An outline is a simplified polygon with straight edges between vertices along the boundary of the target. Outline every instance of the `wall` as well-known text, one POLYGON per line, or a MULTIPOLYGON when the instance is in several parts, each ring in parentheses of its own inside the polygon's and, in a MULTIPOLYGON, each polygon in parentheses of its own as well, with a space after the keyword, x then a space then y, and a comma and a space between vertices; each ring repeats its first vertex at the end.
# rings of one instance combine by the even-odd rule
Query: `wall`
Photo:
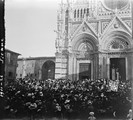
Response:
POLYGON ((31 57, 29 58, 22 58, 18 59, 17 75, 17 78, 23 78, 28 75, 29 76, 37 79, 41 79, 42 75, 42 67, 44 63, 48 61, 52 61, 55 62, 55 57, 31 57))

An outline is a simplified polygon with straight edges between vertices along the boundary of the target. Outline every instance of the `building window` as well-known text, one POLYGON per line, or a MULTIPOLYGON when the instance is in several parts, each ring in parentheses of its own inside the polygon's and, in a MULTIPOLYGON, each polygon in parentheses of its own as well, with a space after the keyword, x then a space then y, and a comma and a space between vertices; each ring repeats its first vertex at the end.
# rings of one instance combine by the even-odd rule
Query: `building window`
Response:
POLYGON ((22 77, 22 74, 20 74, 20 77, 22 77))
POLYGON ((10 53, 7 53, 8 64, 9 62, 10 64, 10 53))
POLYGON ((86 9, 84 9, 84 14, 86 14, 86 9))
POLYGON ((10 60, 10 64, 13 65, 13 60, 10 60))
POLYGON ((82 8, 81 11, 81 16, 80 16, 82 19, 82 8))
POLYGON ((87 8, 87 16, 89 16, 89 8, 87 8))
POLYGON ((10 71, 8 74, 9 77, 12 77, 13 75, 12 71, 11 73, 10 71))
POLYGON ((74 12, 74 18, 76 18, 76 9, 74 12))
POLYGON ((79 19, 79 11, 78 9, 77 16, 79 19))

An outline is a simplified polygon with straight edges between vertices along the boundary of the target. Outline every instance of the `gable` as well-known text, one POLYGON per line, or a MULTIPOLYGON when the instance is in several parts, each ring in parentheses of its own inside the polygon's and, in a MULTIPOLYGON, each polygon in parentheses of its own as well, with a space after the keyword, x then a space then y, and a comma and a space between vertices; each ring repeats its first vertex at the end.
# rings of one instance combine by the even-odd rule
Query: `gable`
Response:
POLYGON ((73 38, 78 34, 84 33, 88 33, 94 35, 96 38, 97 36, 97 34, 93 27, 92 27, 90 23, 88 23, 85 21, 84 20, 80 26, 79 24, 79 26, 73 34, 71 38, 73 38))
POLYGON ((121 21, 123 20, 118 17, 116 15, 105 29, 102 34, 102 37, 106 34, 110 32, 111 31, 121 30, 129 33, 130 34, 131 34, 131 30, 127 24, 124 23, 126 22, 121 21))

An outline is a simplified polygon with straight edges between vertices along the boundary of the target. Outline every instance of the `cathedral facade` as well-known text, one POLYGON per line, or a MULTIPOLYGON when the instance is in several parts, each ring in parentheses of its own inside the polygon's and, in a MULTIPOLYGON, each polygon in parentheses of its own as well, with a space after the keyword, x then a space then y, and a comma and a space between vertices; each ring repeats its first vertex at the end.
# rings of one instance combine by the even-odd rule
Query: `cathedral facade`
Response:
POLYGON ((57 27, 56 50, 55 76, 55 78, 65 78, 74 80, 83 79, 99 79, 103 78, 108 79, 131 80, 133 75, 133 50, 132 27, 132 6, 131 0, 77 0, 75 1, 69 0, 66 2, 62 1, 59 7, 57 19, 57 27))

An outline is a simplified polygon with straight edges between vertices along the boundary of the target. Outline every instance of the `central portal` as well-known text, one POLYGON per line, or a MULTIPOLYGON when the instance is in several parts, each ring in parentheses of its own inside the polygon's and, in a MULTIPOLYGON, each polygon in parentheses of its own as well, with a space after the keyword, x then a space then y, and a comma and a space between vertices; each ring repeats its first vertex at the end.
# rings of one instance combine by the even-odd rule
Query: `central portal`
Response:
POLYGON ((125 58, 111 58, 110 61, 110 79, 115 80, 117 79, 122 80, 126 80, 126 67, 125 58))
POLYGON ((80 81, 82 79, 91 79, 91 63, 79 63, 79 77, 80 81))

